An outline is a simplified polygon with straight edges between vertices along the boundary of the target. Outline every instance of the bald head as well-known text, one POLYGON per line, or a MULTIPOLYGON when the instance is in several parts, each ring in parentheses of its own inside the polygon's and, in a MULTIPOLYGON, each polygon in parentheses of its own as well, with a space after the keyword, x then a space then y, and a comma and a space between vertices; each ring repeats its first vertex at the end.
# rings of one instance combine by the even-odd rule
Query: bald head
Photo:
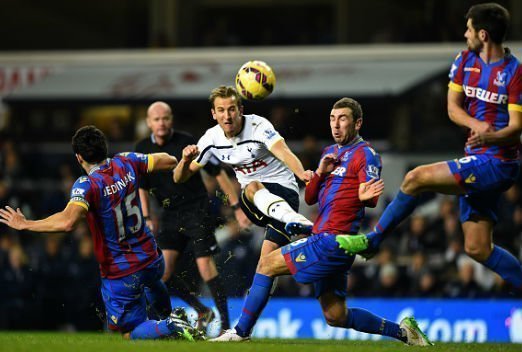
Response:
POLYGON ((170 107, 167 103, 161 101, 157 101, 157 102, 152 103, 149 107, 147 111, 147 117, 150 117, 156 115, 168 115, 172 116, 172 111, 170 107))
POLYGON ((146 120, 147 124, 155 138, 158 144, 163 144, 170 136, 172 132, 173 120, 172 111, 169 105, 162 101, 158 101, 150 105, 147 111, 147 116, 146 120))

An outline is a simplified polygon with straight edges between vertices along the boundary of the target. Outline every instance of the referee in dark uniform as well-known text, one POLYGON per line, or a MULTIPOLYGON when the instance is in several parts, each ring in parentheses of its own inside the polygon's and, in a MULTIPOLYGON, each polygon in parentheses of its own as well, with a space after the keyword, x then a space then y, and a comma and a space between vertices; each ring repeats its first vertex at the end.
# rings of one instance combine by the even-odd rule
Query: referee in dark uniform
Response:
MULTIPOLYGON (((163 252, 166 266, 163 280, 176 290, 180 298, 195 309, 198 314, 198 328, 204 330, 214 318, 214 312, 204 305, 189 289, 184 281, 172 275, 177 261, 189 242, 192 242, 197 265, 200 275, 207 285, 213 297, 221 319, 221 329, 229 329, 229 321, 226 295, 212 256, 219 251, 214 233, 215 229, 214 219, 209 215, 209 201, 206 189, 200 175, 182 184, 174 184, 171 172, 159 172, 142 178, 140 185, 140 198, 147 225, 153 229, 150 219, 149 194, 155 197, 163 209, 159 229, 156 234, 157 241, 163 252)), ((150 137, 141 140, 136 146, 135 151, 143 153, 165 152, 178 158, 182 157, 182 150, 187 145, 196 143, 194 137, 184 131, 173 131, 173 116, 170 106, 163 102, 155 102, 148 108, 146 121, 151 133, 150 137)), ((204 168, 210 175, 215 177, 228 198, 231 205, 235 210, 236 217, 242 226, 249 222, 239 208, 237 195, 231 180, 216 160, 216 164, 204 168)))

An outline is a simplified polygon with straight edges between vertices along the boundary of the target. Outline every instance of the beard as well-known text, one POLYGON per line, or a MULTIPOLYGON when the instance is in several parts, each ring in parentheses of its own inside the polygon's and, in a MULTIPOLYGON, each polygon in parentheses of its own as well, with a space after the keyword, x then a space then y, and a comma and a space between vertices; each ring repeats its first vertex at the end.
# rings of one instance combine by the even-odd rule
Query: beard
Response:
POLYGON ((483 44, 478 38, 474 38, 474 39, 470 41, 469 39, 467 42, 467 46, 469 50, 474 52, 477 54, 478 54, 482 51, 483 45, 483 44))

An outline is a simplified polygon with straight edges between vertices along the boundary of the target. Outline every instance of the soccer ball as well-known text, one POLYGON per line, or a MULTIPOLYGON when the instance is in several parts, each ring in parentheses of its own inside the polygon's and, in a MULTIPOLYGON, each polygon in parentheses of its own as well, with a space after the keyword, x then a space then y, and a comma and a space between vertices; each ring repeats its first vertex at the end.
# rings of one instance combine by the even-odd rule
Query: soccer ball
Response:
POLYGON ((238 71, 235 82, 237 91, 244 99, 253 100, 260 100, 265 98, 272 93, 276 83, 276 77, 271 67, 262 61, 247 61, 238 71))

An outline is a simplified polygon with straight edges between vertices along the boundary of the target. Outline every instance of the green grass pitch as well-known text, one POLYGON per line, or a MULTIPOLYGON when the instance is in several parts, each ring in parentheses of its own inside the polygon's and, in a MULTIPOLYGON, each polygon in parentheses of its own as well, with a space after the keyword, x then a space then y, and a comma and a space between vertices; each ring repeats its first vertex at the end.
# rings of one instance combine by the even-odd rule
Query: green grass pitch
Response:
POLYGON ((433 351, 456 352, 460 351, 481 352, 509 351, 518 352, 522 351, 522 344, 489 344, 463 343, 459 344, 438 343, 432 347, 412 347, 393 341, 383 341, 375 342, 371 341, 303 340, 281 340, 255 339, 251 342, 241 343, 223 343, 172 341, 125 341, 118 334, 98 333, 16 332, 0 332, 0 352, 13 352, 23 351, 40 352, 85 352, 132 352, 136 351, 159 352, 167 351, 172 352, 248 352, 252 351, 273 352, 278 351, 301 352, 346 351, 350 352, 409 351, 433 351))

